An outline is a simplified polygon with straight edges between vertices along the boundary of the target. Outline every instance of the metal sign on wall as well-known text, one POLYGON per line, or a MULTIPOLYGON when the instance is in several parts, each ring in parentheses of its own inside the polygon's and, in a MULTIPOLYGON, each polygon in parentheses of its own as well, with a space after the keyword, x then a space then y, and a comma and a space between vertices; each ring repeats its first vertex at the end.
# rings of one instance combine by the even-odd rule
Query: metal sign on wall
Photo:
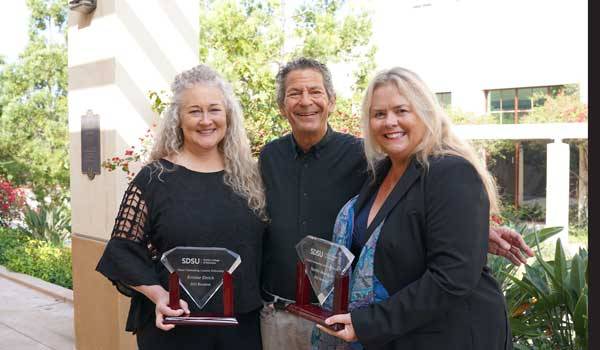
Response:
POLYGON ((92 181, 95 175, 101 175, 101 160, 100 137, 100 124, 99 115, 95 114, 89 109, 86 114, 82 115, 81 124, 81 155, 82 173, 87 174, 89 179, 92 181))

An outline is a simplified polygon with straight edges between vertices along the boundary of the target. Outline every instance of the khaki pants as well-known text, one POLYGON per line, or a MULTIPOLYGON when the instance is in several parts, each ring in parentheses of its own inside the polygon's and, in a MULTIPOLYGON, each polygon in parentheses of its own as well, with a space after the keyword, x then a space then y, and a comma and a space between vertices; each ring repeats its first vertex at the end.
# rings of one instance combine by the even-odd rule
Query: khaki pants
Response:
POLYGON ((263 350, 310 350, 310 346, 311 334, 314 326, 313 322, 301 318, 283 310, 278 310, 274 308, 272 304, 267 304, 262 309, 260 315, 261 331, 263 350))

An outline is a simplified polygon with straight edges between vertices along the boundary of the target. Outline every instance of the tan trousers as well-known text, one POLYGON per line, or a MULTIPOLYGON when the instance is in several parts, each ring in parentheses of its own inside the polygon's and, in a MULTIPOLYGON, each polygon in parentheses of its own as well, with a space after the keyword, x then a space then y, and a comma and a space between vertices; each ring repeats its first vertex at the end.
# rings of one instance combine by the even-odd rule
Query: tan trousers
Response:
POLYGON ((311 350, 310 341, 314 323, 282 310, 275 309, 271 304, 267 304, 261 311, 260 317, 262 342, 263 346, 263 350, 311 350))

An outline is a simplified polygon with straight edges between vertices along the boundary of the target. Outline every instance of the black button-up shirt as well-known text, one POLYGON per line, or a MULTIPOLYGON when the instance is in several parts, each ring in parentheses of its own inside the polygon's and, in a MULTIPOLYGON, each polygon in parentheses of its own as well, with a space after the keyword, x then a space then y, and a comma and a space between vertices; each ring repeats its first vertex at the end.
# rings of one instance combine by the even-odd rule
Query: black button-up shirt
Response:
POLYGON ((268 293, 263 296, 269 300, 269 294, 292 300, 295 298, 295 269, 298 258, 295 246, 305 236, 310 235, 331 240, 336 216, 343 205, 359 192, 367 177, 366 162, 364 155, 362 140, 351 135, 335 132, 329 126, 326 135, 306 153, 299 148, 290 133, 267 144, 261 152, 259 159, 261 172, 265 186, 268 212, 271 220, 265 239, 262 284, 263 290, 268 293))

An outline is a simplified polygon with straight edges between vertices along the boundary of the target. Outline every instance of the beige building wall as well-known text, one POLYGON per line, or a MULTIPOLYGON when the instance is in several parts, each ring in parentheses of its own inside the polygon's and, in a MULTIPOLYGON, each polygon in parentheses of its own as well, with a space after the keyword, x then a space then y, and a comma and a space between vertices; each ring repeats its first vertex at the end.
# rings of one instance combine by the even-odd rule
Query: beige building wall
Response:
POLYGON ((588 2, 583 0, 485 0, 411 0, 399 1, 373 0, 373 41, 378 48, 376 57, 377 69, 400 66, 413 70, 423 78, 434 92, 452 92, 452 105, 466 111, 479 115, 486 113, 486 102, 484 90, 569 84, 579 84, 581 101, 587 103, 588 67, 588 2))
POLYGON ((182 0, 98 0, 97 9, 89 14, 69 11, 68 46, 69 90, 68 103, 70 142, 73 269, 76 349, 135 349, 135 338, 124 331, 129 300, 119 294, 109 281, 95 271, 96 264, 110 235, 119 204, 127 184, 125 174, 119 170, 110 173, 104 170, 92 180, 81 172, 81 116, 90 110, 99 116, 101 132, 101 160, 123 155, 125 149, 136 143, 159 117, 150 109, 149 91, 168 91, 169 83, 176 73, 198 64, 198 27, 199 7, 196 1, 182 0))

